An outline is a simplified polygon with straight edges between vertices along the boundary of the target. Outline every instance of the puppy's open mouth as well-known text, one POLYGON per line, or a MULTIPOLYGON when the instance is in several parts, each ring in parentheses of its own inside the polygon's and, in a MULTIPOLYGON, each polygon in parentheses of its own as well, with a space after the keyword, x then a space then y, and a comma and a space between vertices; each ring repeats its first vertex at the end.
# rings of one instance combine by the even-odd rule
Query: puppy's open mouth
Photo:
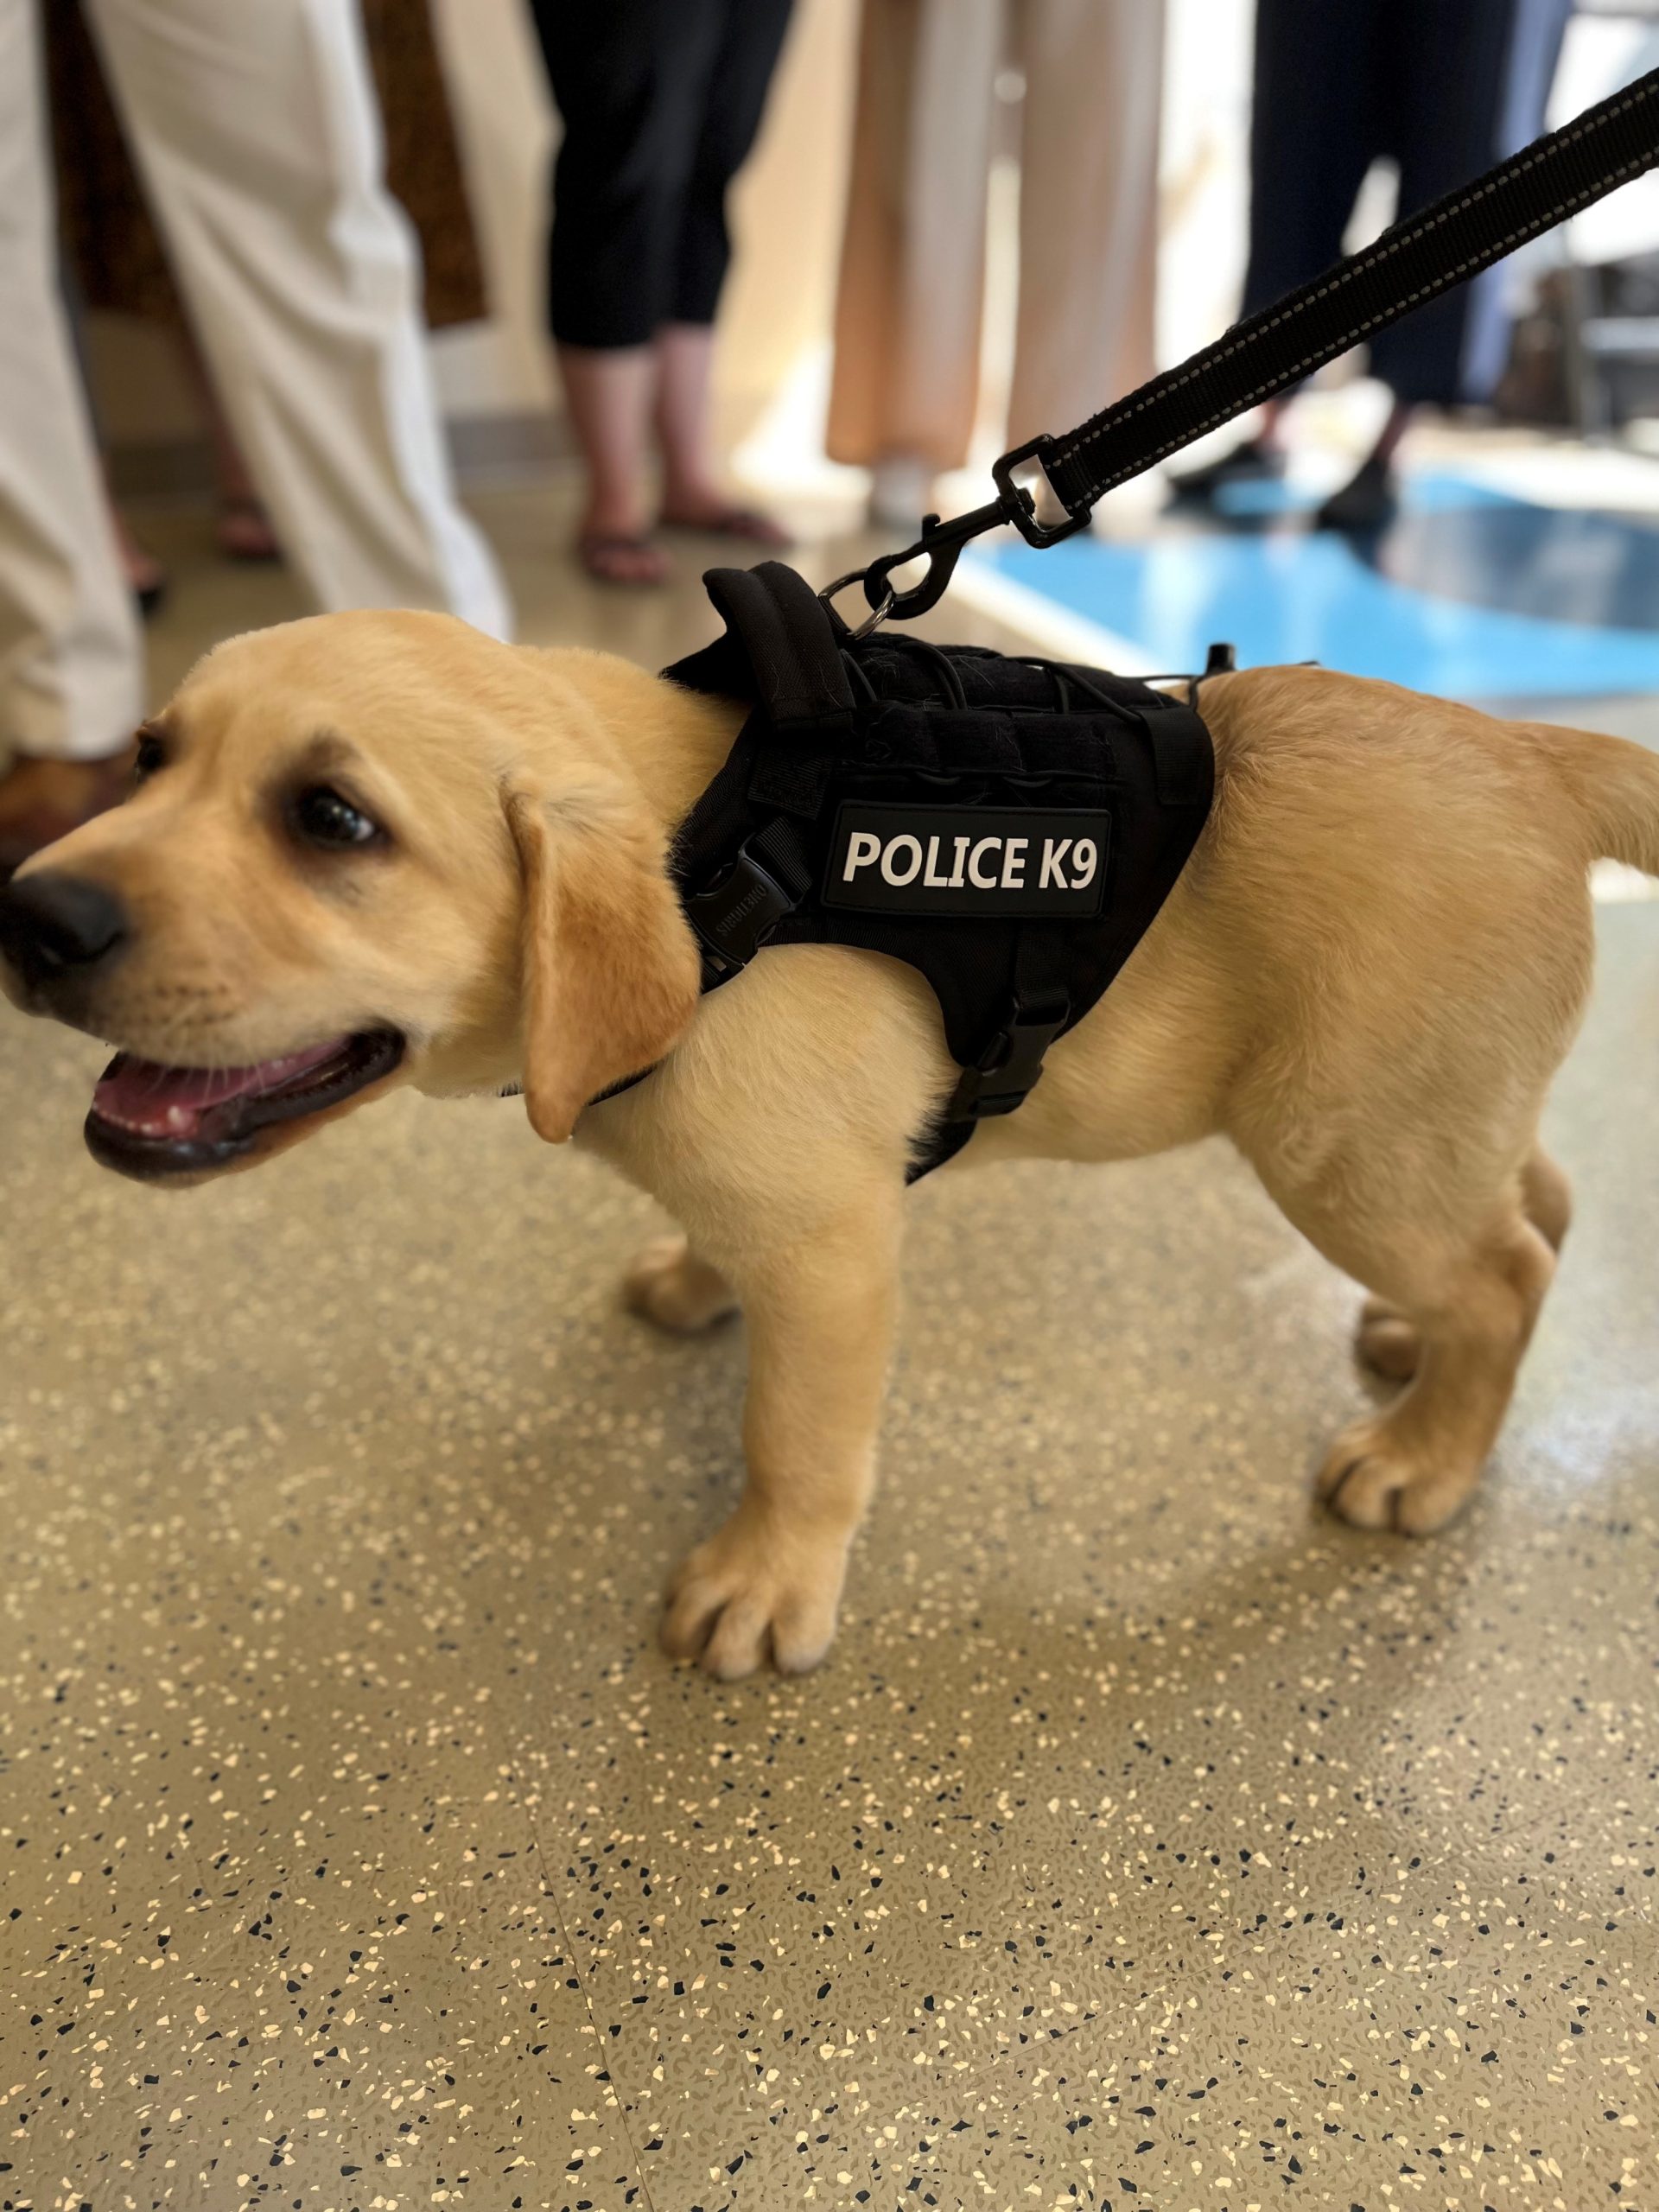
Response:
POLYGON ((207 1173, 243 1158, 254 1149, 262 1131, 323 1113, 394 1071, 404 1055, 404 1040, 397 1032, 381 1029, 342 1037, 249 1066, 206 1069, 165 1066, 122 1052, 110 1065, 97 1084, 84 1131, 88 1147, 101 1164, 140 1179, 207 1173))

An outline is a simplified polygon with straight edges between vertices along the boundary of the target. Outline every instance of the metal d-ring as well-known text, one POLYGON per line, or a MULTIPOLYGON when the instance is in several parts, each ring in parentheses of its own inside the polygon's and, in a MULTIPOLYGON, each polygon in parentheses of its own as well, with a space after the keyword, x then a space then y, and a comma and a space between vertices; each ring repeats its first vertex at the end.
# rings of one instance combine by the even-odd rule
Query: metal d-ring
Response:
MULTIPOLYGON (((849 630, 846 643, 856 643, 873 632, 887 620, 895 603, 896 594, 889 582, 885 585, 883 598, 861 623, 849 630)), ((822 589, 817 594, 822 603, 833 610, 833 601, 841 591, 852 583, 863 582, 867 571, 861 569, 848 573, 822 589)))

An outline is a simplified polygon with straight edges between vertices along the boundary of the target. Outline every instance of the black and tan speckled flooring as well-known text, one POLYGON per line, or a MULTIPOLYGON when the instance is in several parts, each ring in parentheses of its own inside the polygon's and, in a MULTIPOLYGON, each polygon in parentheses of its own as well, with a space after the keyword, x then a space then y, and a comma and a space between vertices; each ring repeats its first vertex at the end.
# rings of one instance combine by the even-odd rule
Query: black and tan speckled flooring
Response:
MULTIPOLYGON (((1658 904, 1605 909, 1599 995, 1553 1109, 1553 1145, 1577 1178, 1580 1215, 1500 1452, 1473 1511, 1430 1542, 1361 1536, 1317 1517, 1306 1484, 1318 1446, 1360 1398, 1346 1347, 1354 1300, 1218 1147, 1108 1173, 1014 1167, 917 1192, 881 1497, 857 1554, 841 1643, 820 1676, 724 1688, 667 1666, 652 1644, 657 1587, 733 1493, 742 1333, 671 1343, 620 1312, 616 1281, 654 1214, 594 1165, 540 1147, 510 1103, 442 1107, 400 1096, 254 1175, 169 1198, 99 1173, 77 1135, 98 1046, 0 1013, 3 1578, 0 2208, 404 2212, 430 2205, 658 2212, 1115 2207, 1141 2212, 1656 2206, 1659 1819, 1658 904)), ((600 623, 649 658, 696 634, 689 599, 644 617, 565 587, 531 501, 487 502, 539 635, 600 623)), ((186 571, 156 654, 161 682, 215 625, 283 612, 283 586, 186 571)))

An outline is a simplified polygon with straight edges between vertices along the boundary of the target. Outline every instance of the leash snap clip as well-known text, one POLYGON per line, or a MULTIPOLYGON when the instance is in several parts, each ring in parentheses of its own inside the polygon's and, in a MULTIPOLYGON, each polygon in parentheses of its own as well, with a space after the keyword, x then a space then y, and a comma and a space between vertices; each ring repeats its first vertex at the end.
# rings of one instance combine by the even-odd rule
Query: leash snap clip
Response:
POLYGON ((944 595, 963 548, 972 538, 1019 518, 1030 505, 1029 493, 1014 486, 995 500, 946 522, 935 513, 924 517, 921 536, 915 543, 839 580, 820 596, 827 600, 849 582, 861 582, 868 602, 876 611, 873 619, 851 633, 851 641, 863 636, 884 620, 906 620, 930 610, 944 595), (896 590, 891 580, 895 572, 921 559, 928 560, 927 572, 918 584, 906 590, 896 590))
POLYGON ((827 607, 842 589, 857 582, 874 613, 848 633, 846 643, 856 643, 886 621, 908 620, 931 610, 946 592, 963 548, 974 537, 1013 521, 1028 536, 1034 512, 1029 492, 1009 482, 997 499, 944 522, 937 513, 924 517, 921 536, 914 543, 899 551, 880 556, 864 569, 849 572, 818 593, 827 607), (930 565, 921 582, 906 590, 896 590, 891 579, 896 571, 925 558, 930 565))
POLYGON ((1026 460, 1038 459, 1047 481, 1046 457, 1054 441, 1045 434, 1000 458, 992 465, 1000 495, 994 500, 948 521, 933 513, 924 518, 920 537, 914 543, 841 577, 817 594, 828 607, 843 588, 860 582, 872 613, 857 627, 849 629, 845 643, 855 643, 887 620, 906 620, 930 611, 945 594, 963 547, 976 537, 1011 523, 1029 544, 1041 548, 1052 544, 1087 526, 1089 515, 1068 515, 1063 524, 1046 524, 1039 519, 1032 490, 1014 480, 1013 469, 1026 460), (896 590, 892 580, 895 572, 925 558, 929 567, 919 582, 906 589, 896 590))

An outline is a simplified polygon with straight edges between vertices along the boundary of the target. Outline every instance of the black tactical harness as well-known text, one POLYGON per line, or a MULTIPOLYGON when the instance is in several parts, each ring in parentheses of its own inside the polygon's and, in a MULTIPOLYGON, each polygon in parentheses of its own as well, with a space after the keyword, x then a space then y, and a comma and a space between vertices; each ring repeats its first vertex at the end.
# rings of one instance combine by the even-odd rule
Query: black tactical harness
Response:
POLYGON ((936 1127, 922 1134, 912 1180, 955 1155, 982 1118, 1016 1109, 1039 1078, 1045 1051, 1095 1006, 1155 916, 1190 855, 1211 806, 1214 772, 1210 734, 1192 705, 1103 671, 886 633, 858 640, 795 570, 772 562, 751 571, 715 570, 705 579, 726 634, 664 674, 687 689, 753 703, 728 757, 678 833, 671 869, 702 950, 704 991, 728 982, 765 945, 837 944, 886 953, 921 971, 935 993, 961 1077, 936 1127))

